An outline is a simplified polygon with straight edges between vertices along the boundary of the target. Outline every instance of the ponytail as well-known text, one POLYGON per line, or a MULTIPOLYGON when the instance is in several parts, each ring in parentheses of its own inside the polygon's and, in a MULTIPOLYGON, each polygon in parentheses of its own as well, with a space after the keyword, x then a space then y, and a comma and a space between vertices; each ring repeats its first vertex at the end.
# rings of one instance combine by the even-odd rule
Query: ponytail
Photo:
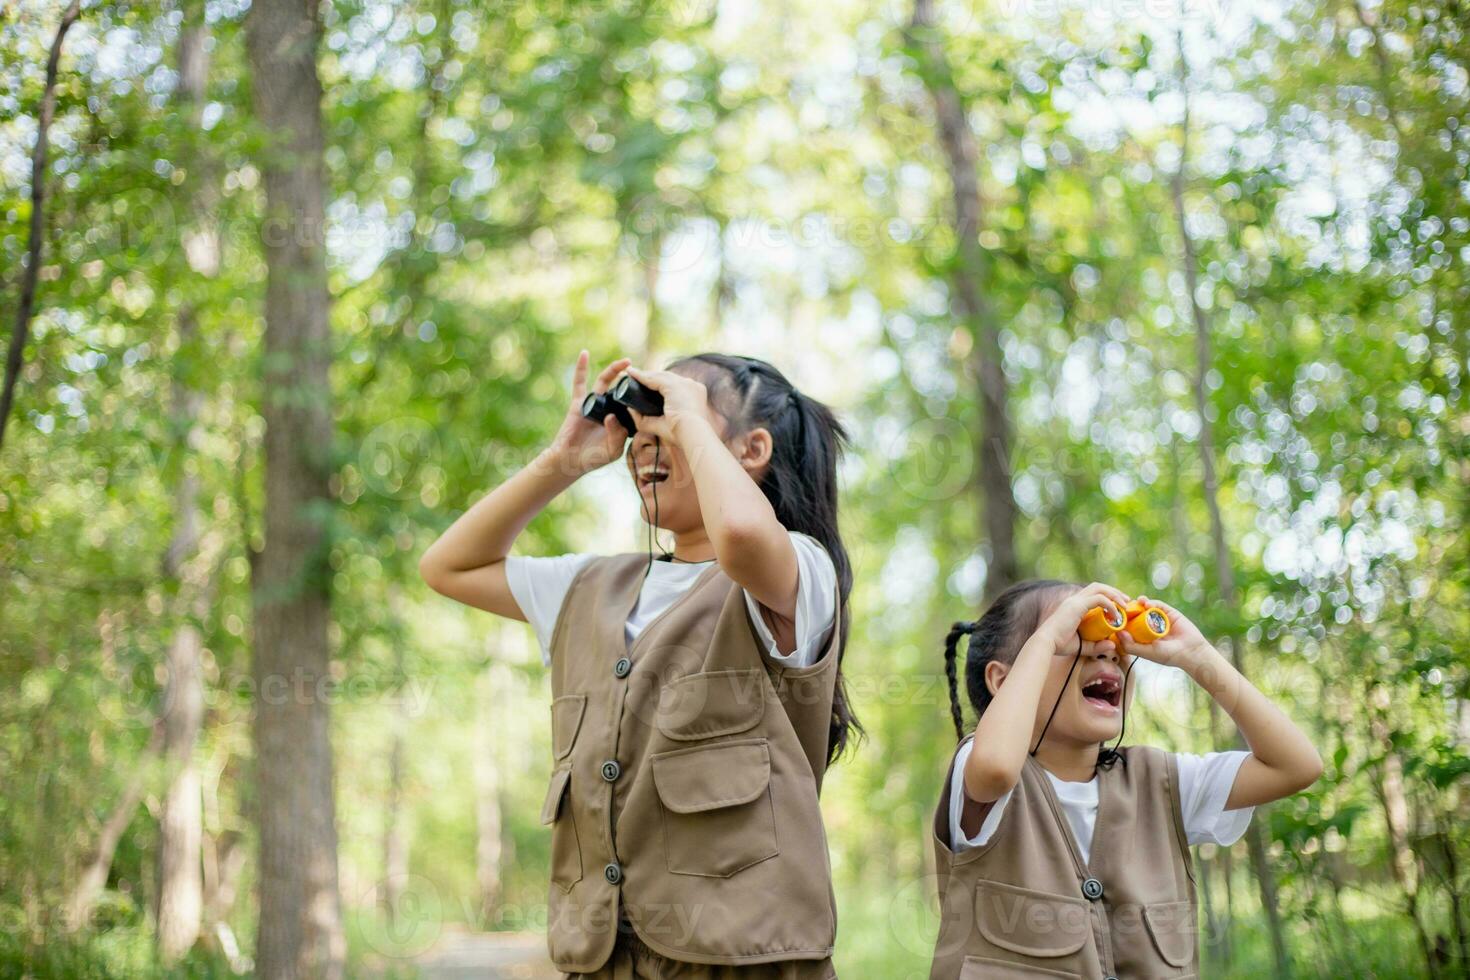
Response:
POLYGON ((760 485, 781 524, 788 530, 804 534, 819 542, 831 558, 837 575, 841 627, 838 651, 838 671, 829 732, 828 763, 834 762, 863 729, 849 706, 841 665, 848 639, 849 599, 853 583, 852 565, 838 528, 838 465, 849 441, 846 431, 829 407, 802 393, 773 365, 757 359, 706 353, 680 359, 673 368, 695 364, 715 369, 719 374, 706 382, 712 404, 731 424, 733 433, 764 426, 772 435, 772 455, 760 485))

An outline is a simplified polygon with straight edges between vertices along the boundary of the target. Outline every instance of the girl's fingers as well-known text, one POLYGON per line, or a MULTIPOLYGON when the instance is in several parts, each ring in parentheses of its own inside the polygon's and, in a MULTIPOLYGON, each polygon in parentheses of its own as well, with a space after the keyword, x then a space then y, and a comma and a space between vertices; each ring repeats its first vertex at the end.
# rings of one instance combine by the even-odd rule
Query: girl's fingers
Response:
POLYGON ((1092 608, 1101 608, 1106 613, 1114 612, 1118 616, 1122 616, 1127 601, 1120 602, 1110 591, 1099 590, 1089 594, 1088 611, 1092 608))
POLYGON ((601 394, 606 392, 614 379, 626 369, 631 362, 628 358, 619 358, 611 363, 599 373, 593 389, 596 393, 601 394))
POLYGON ((590 358, 588 350, 583 350, 579 353, 574 370, 572 389, 574 407, 580 408, 581 402, 585 399, 586 391, 586 382, 590 358))
POLYGON ((1105 597, 1118 607, 1119 611, 1123 610, 1129 602, 1128 597, 1120 590, 1105 583, 1094 582, 1084 589, 1084 593, 1094 596, 1101 596, 1105 597))
POLYGON ((1176 609, 1170 605, 1160 600, 1150 599, 1148 605, 1163 610, 1169 617, 1171 624, 1182 618, 1182 614, 1176 609))
POLYGON ((660 371, 645 371, 629 366, 626 372, 649 389, 660 392, 665 391, 667 373, 660 371))

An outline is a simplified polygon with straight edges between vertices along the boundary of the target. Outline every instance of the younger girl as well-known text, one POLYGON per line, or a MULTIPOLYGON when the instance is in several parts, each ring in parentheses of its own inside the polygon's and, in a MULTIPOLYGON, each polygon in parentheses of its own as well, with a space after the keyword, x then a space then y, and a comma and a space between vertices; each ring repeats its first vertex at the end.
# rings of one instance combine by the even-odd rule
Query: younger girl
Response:
POLYGON ((823 773, 857 727, 845 703, 839 674, 851 571, 837 527, 837 465, 846 435, 828 408, 798 392, 778 370, 763 361, 708 353, 684 359, 665 372, 644 372, 618 359, 596 378, 593 391, 603 394, 623 372, 663 397, 662 416, 632 415, 636 427, 625 457, 647 521, 674 533, 675 549, 654 562, 647 554, 507 558, 518 533, 555 497, 583 475, 618 458, 630 436, 612 413, 599 426, 582 417, 589 355, 577 359, 569 412, 552 444, 535 462, 486 495, 424 554, 420 569, 432 588, 462 602, 533 625, 551 669, 554 768, 541 819, 553 827, 549 931, 550 957, 567 974, 608 978, 727 978, 731 980, 828 980, 836 916, 818 794, 823 773))
POLYGON ((1198 974, 1195 887, 1188 846, 1207 841, 1229 846, 1245 832, 1253 807, 1300 791, 1321 775, 1321 760, 1305 734, 1228 663, 1189 620, 1162 601, 1138 600, 1167 614, 1170 631, 1152 644, 1141 644, 1126 630, 1103 642, 1083 641, 1078 626, 1095 607, 1117 623, 1130 598, 1109 585, 1030 580, 1004 591, 977 622, 955 624, 946 643, 946 664, 956 731, 962 739, 934 820, 943 918, 930 980, 1037 977, 1191 978, 1198 974), (1251 751, 1185 755, 1145 747, 1103 748, 1121 735, 1134 656, 1178 667, 1204 688, 1237 724, 1251 751), (956 675, 956 647, 962 635, 970 635, 965 667, 968 695, 979 717, 972 739, 965 739, 956 675))

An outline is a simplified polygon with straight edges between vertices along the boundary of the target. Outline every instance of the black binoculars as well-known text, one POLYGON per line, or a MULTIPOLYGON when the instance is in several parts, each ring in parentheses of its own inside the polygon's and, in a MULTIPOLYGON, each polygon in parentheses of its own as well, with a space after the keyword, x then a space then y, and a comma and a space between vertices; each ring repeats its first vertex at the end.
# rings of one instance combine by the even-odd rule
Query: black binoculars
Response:
POLYGON ((630 435, 636 432, 636 425, 629 410, 635 410, 644 415, 663 415, 664 400, 661 394, 642 385, 631 376, 625 375, 606 393, 589 393, 584 400, 581 410, 583 417, 600 425, 609 414, 613 415, 630 435))

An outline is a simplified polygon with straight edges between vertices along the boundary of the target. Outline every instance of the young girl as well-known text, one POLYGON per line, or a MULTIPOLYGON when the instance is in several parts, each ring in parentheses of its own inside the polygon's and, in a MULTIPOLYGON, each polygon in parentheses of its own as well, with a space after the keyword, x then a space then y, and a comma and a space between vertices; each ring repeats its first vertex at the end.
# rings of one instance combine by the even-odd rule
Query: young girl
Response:
POLYGON ((930 980, 1037 977, 1194 977, 1198 973, 1195 886, 1188 845, 1209 841, 1229 846, 1244 833, 1255 806, 1298 792, 1321 775, 1321 760, 1305 734, 1230 665, 1189 620, 1164 602, 1142 598, 1138 602, 1168 615, 1168 635, 1145 645, 1125 630, 1102 642, 1084 641, 1078 630, 1089 610, 1098 609, 1117 623, 1130 598, 1109 585, 1030 580, 1004 591, 977 622, 955 624, 945 646, 953 718, 961 740, 934 820, 943 918, 930 980), (1104 748, 1104 742, 1121 737, 1134 656, 1177 667, 1205 689, 1237 724, 1251 751, 1184 756, 1146 747, 1104 748), (957 643, 970 635, 965 667, 968 695, 979 717, 972 739, 965 739, 955 668, 957 643))
POLYGON ((553 962, 569 974, 610 978, 717 977, 732 980, 825 980, 832 977, 835 911, 818 793, 823 773, 857 727, 843 696, 840 672, 851 571, 837 525, 837 466, 846 436, 833 414, 763 361, 712 354, 688 357, 662 372, 642 372, 617 359, 596 378, 593 391, 602 394, 624 372, 663 397, 663 415, 632 414, 637 431, 631 437, 611 413, 600 426, 582 417, 589 358, 584 350, 575 367, 571 407, 550 448, 461 516, 423 556, 420 569, 431 588, 465 603, 533 625, 551 669, 554 769, 541 820, 553 826, 549 942, 553 962), (620 457, 627 442, 626 461, 648 522, 673 533, 675 548, 655 562, 646 554, 507 558, 516 536, 551 500, 583 475, 620 457))

